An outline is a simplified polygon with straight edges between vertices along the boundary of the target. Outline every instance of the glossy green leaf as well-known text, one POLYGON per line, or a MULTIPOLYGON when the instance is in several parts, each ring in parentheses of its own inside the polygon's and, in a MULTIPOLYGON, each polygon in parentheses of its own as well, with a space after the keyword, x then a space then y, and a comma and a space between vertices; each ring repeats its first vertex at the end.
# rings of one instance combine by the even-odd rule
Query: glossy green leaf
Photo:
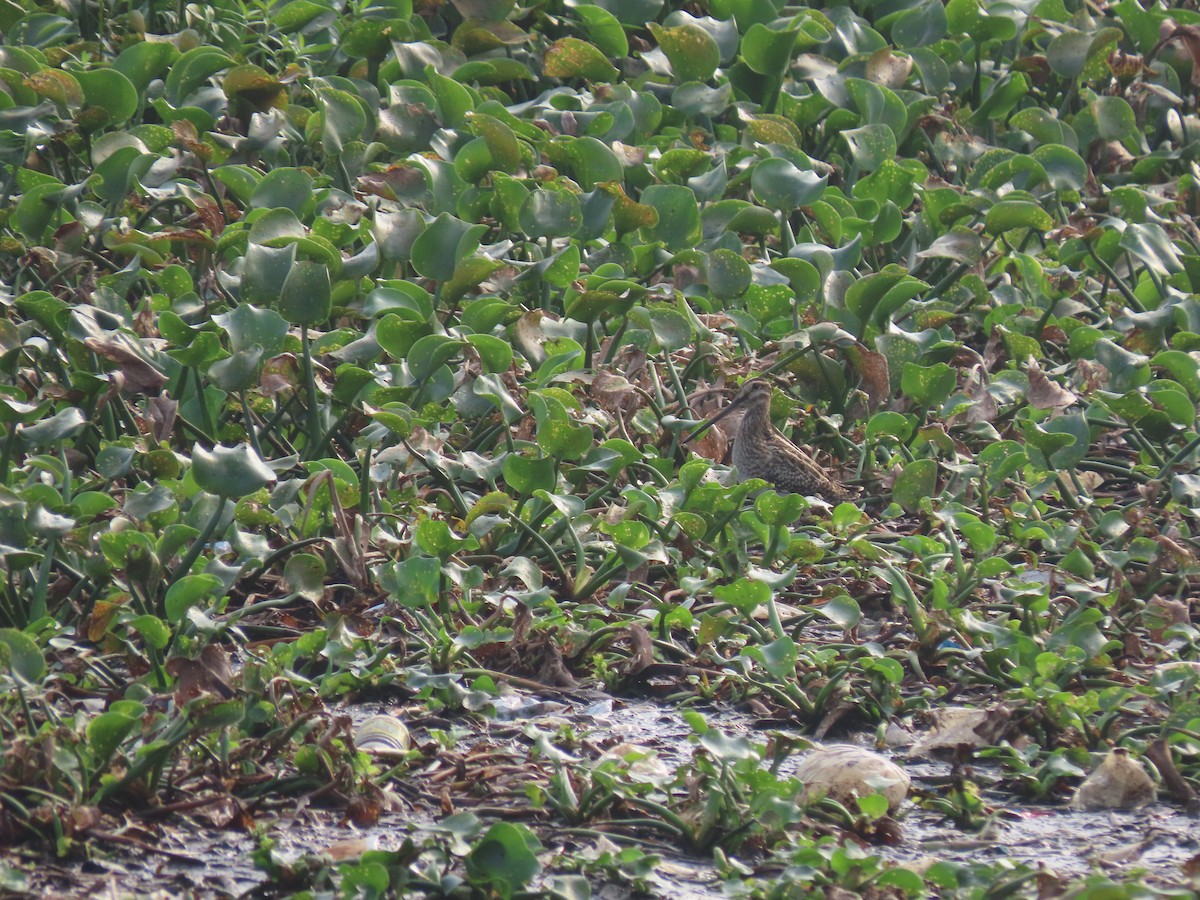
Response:
POLYGON ((308 260, 296 260, 291 266, 281 288, 277 308, 284 319, 293 324, 318 325, 328 320, 332 307, 332 287, 329 270, 325 264, 308 260))
POLYGON ((769 158, 756 164, 751 173, 751 187, 757 199, 769 208, 788 211, 816 202, 824 194, 829 176, 818 175, 815 171, 800 169, 788 160, 780 158, 769 158))
POLYGON ((873 171, 896 156, 897 150, 896 138, 891 128, 882 124, 873 124, 841 132, 854 162, 863 171, 873 171))
POLYGON ((985 230, 991 234, 998 234, 1021 228, 1031 228, 1041 232, 1047 231, 1055 225, 1052 217, 1035 202, 1022 200, 1004 200, 994 205, 988 211, 985 222, 985 230))
POLYGON ((619 74, 606 55, 595 45, 574 37, 564 37, 554 42, 545 52, 542 64, 542 72, 549 77, 567 79, 582 79, 596 82, 613 81, 619 74))
POLYGON ((936 460, 925 458, 921 458, 907 463, 896 479, 893 491, 893 499, 909 513, 917 513, 920 509, 923 500, 934 497, 936 493, 938 468, 936 460))
POLYGON ((799 33, 797 29, 784 29, 772 28, 762 23, 753 23, 742 38, 740 50, 743 58, 750 69, 757 74, 779 76, 785 72, 790 64, 799 33))
POLYGON ((32 687, 40 684, 46 672, 45 658, 37 643, 28 635, 13 628, 0 628, 0 667, 0 674, 11 679, 15 678, 22 687, 32 687))
POLYGON ((714 38, 698 25, 687 23, 671 27, 662 26, 655 22, 649 22, 648 27, 670 63, 672 72, 677 83, 706 82, 712 77, 720 63, 720 50, 714 38))
POLYGON ((241 498, 275 482, 276 476, 259 455, 246 442, 232 447, 218 446, 210 450, 198 444, 193 447, 192 458, 192 474, 198 486, 209 493, 228 498, 241 498))
POLYGON ((535 238, 547 237, 552 238, 567 237, 576 233, 583 223, 582 210, 577 196, 565 188, 539 188, 532 191, 524 203, 519 214, 521 229, 528 237, 535 238))
POLYGON ((599 6, 588 4, 581 4, 573 7, 574 12, 584 24, 591 39, 599 49, 611 59, 621 59, 629 54, 628 40, 619 20, 613 13, 599 6))
POLYGON ((651 185, 642 194, 642 203, 632 208, 641 216, 640 208, 646 208, 657 216, 657 223, 646 228, 651 240, 663 241, 669 251, 677 251, 694 246, 701 237, 701 228, 699 208, 694 194, 689 188, 679 185, 651 185))
POLYGON ((412 265, 420 274, 438 281, 445 281, 452 278, 459 262, 477 250, 481 238, 487 229, 485 225, 469 223, 443 212, 432 224, 426 227, 415 240, 412 246, 412 265))

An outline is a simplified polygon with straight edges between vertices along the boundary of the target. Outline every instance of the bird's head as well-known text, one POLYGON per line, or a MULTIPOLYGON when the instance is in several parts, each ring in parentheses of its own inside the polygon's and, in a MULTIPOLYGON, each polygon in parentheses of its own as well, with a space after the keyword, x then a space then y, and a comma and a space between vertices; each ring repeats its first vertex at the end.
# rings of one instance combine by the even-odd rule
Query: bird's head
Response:
POLYGON ((684 439, 685 443, 690 441, 735 410, 748 405, 752 408, 762 405, 769 405, 773 390, 771 382, 766 377, 758 377, 745 382, 733 399, 723 410, 701 423, 688 435, 684 439))

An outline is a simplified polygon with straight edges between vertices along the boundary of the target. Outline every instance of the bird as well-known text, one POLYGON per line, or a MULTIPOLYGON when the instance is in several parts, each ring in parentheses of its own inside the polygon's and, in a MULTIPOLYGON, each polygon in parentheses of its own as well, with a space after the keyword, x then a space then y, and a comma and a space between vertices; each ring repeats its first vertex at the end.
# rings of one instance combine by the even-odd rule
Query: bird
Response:
POLYGON ((765 378, 755 378, 748 381, 725 409, 700 424, 684 441, 689 441, 736 409, 745 406, 745 411, 734 437, 732 460, 741 479, 760 478, 774 485, 778 491, 821 497, 832 502, 852 499, 852 493, 814 461, 808 453, 790 441, 772 423, 769 411, 773 388, 765 378))

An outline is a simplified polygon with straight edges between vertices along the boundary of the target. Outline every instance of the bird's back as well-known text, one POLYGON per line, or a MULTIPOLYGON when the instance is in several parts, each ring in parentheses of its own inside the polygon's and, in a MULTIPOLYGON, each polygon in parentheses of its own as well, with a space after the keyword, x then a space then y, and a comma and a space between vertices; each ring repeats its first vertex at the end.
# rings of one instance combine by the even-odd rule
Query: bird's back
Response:
POLYGON ((741 478, 760 478, 773 484, 779 491, 821 496, 829 500, 838 501, 849 499, 851 495, 847 489, 832 478, 803 450, 792 443, 770 423, 767 409, 749 409, 736 435, 731 456, 741 478))

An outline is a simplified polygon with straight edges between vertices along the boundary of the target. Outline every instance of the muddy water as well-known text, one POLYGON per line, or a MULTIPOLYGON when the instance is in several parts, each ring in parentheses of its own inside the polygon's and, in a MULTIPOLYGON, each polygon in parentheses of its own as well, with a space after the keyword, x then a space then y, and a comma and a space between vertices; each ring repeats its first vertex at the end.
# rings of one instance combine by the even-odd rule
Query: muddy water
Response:
MULTIPOLYGON (((1082 812, 1059 806, 1023 805, 1011 797, 985 794, 984 800, 997 811, 983 831, 968 833, 909 803, 899 813, 904 837, 899 845, 872 850, 896 862, 921 867, 935 860, 973 862, 1005 860, 1045 868, 1063 878, 1099 869, 1114 875, 1128 869, 1148 869, 1150 882, 1180 883, 1181 865, 1200 854, 1200 824, 1163 802, 1139 811, 1082 812)), ((187 819, 164 828, 146 847, 106 845, 85 865, 52 866, 20 850, 0 851, 0 860, 28 873, 31 892, 64 896, 132 896, 163 892, 158 896, 233 897, 252 891, 266 879, 250 862, 255 840, 245 833, 205 828, 187 819)), ((451 753, 463 754, 484 745, 519 762, 530 758, 530 725, 551 736, 571 731, 579 742, 569 752, 583 759, 623 742, 652 748, 669 771, 691 758, 691 730, 679 709, 644 700, 617 699, 594 693, 546 698, 511 695, 492 718, 465 716, 449 720, 412 720, 414 738, 436 764, 430 729, 451 726, 463 731, 451 753)), ((365 848, 395 849, 410 835, 419 838, 445 814, 434 801, 439 790, 423 788, 420 765, 403 779, 418 791, 401 793, 403 810, 385 813, 374 826, 362 828, 345 823, 343 810, 283 808, 259 819, 285 859, 350 843, 351 857, 365 848)), ((648 885, 655 894, 680 900, 706 900, 725 896, 711 860, 685 857, 666 846, 650 846, 662 859, 648 885)), ((728 734, 764 740, 752 717, 729 709, 697 706, 710 724, 728 734)), ((540 827, 531 817, 518 817, 536 830, 548 850, 584 855, 595 847, 594 838, 577 837, 555 826, 540 827)), ((912 776, 914 789, 936 791, 949 775, 949 764, 896 758, 912 776)), ((631 895, 624 886, 597 884, 592 895, 610 900, 631 895)), ((376 705, 343 710, 358 719, 387 710, 376 705)), ((477 810, 486 823, 496 805, 483 798, 477 810)), ((472 800, 463 800, 458 809, 472 809, 472 800)))

